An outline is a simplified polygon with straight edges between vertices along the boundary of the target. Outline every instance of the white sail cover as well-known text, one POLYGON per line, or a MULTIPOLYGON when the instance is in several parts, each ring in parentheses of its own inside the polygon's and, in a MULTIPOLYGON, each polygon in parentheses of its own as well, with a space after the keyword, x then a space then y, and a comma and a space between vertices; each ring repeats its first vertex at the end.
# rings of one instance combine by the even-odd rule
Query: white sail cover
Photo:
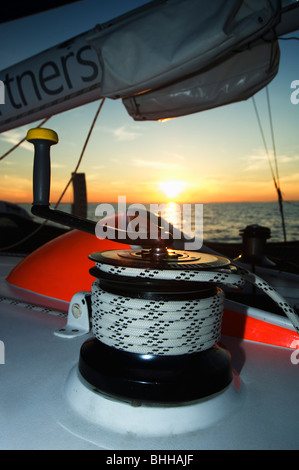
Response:
POLYGON ((181 81, 154 91, 123 99, 123 103, 131 116, 135 121, 146 120, 159 120, 177 117, 194 113, 248 99, 265 86, 275 77, 278 71, 280 54, 277 41, 262 43, 248 49, 235 53, 200 72, 200 73, 181 81))
POLYGON ((284 33, 294 27, 288 24, 294 16, 297 27, 299 8, 296 2, 297 15, 287 9, 287 20, 281 24, 281 9, 280 0, 154 0, 145 5, 32 57, 1 71, 0 80, 5 96, 0 103, 0 133, 5 131, 104 97, 115 99, 120 98, 133 119, 160 119, 187 114, 247 98, 272 80, 278 70, 279 56, 278 46, 275 40, 275 31, 280 28, 284 33))
POLYGON ((166 0, 152 3, 152 7, 130 16, 93 36, 89 39, 89 43, 97 51, 102 70, 101 95, 112 98, 123 98, 163 87, 186 78, 194 74, 229 55, 235 50, 245 46, 269 31, 279 22, 280 0, 166 0))

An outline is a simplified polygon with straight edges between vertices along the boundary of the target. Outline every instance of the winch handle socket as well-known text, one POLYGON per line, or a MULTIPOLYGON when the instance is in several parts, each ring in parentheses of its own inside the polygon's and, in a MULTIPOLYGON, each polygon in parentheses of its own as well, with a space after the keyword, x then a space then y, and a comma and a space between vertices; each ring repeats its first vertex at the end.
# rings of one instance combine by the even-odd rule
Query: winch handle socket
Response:
POLYGON ((33 204, 36 205, 49 206, 50 190, 50 179, 51 175, 50 156, 50 147, 58 143, 58 136, 56 132, 50 129, 42 128, 36 128, 28 130, 26 140, 34 145, 35 150, 34 155, 33 182, 33 204))

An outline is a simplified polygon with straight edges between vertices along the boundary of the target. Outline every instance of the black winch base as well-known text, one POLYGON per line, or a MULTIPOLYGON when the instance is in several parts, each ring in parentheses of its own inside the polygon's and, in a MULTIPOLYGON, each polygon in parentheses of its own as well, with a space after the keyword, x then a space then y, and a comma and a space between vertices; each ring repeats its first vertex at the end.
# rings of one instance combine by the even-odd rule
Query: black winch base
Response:
POLYGON ((136 404, 162 404, 170 405, 186 403, 210 396, 221 391, 232 382, 232 374, 230 356, 227 351, 217 346, 207 350, 196 353, 178 356, 162 356, 146 355, 124 352, 106 345, 95 339, 90 339, 83 344, 80 351, 79 370, 83 378, 99 392, 114 398, 136 404))

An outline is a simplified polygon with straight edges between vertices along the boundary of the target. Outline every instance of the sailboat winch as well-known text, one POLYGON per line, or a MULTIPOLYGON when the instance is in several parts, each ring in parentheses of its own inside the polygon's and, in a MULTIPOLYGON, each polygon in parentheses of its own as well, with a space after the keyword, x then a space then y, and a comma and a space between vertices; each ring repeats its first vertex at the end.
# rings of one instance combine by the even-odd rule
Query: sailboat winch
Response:
MULTIPOLYGON (((86 219, 86 202, 80 209, 76 203, 72 215, 50 207, 50 148, 58 143, 58 134, 53 130, 40 127, 28 130, 27 140, 35 146, 32 214, 73 229, 35 250, 19 262, 3 256, 1 291, 1 345, 7 345, 7 366, 2 368, 1 392, 6 399, 5 423, 1 446, 12 448, 62 448, 125 449, 298 448, 298 408, 297 404, 299 331, 297 273, 282 275, 265 255, 265 244, 270 235, 269 229, 252 224, 243 230, 243 251, 237 260, 204 247, 198 251, 185 250, 185 234, 177 241, 173 230, 159 217, 154 238, 150 229, 151 218, 145 213, 145 230, 132 240, 129 230, 121 227, 119 213, 110 232, 109 219, 102 221, 107 230, 106 239, 96 238, 96 221, 86 219), (247 284, 249 297, 257 290, 276 304, 281 316, 243 301, 247 284), (265 281, 260 273, 266 273, 272 282, 265 281)), ((0 78, 5 86, 7 101, 0 114, 1 132, 47 117, 40 126, 52 115, 102 98, 93 125, 105 99, 120 99, 131 117, 137 121, 159 120, 186 115, 247 99, 271 82, 278 72, 280 57, 277 36, 298 29, 298 2, 273 0, 227 1, 156 0, 4 70, 0 78)))
MULTIPOLYGON (((79 414, 88 415, 91 408, 97 410, 91 419, 119 432, 136 430, 136 422, 142 433, 168 434, 171 428, 178 432, 188 432, 202 426, 202 413, 206 414, 207 401, 216 400, 225 401, 236 393, 236 379, 232 369, 230 353, 220 345, 224 307, 224 294, 221 286, 237 289, 243 286, 244 282, 249 281, 273 299, 292 322, 295 329, 299 332, 298 314, 270 286, 255 275, 235 265, 225 257, 199 252, 191 252, 174 248, 174 237, 162 238, 160 226, 158 239, 151 239, 140 236, 138 240, 139 248, 107 250, 90 253, 89 258, 95 265, 89 272, 95 279, 91 287, 91 294, 82 301, 86 303, 85 316, 91 324, 92 337, 87 339, 81 346, 77 365, 71 372, 66 384, 67 398, 70 404, 79 414), (136 407, 143 407, 143 412, 151 417, 153 426, 143 427, 140 413, 136 415, 136 407), (166 420, 159 424, 153 417, 161 408, 165 410, 166 420), (179 423, 175 418, 179 409, 184 418, 179 423), (78 389, 84 398, 78 401, 78 389), (190 413, 197 417, 190 421, 190 413), (123 423, 124 412, 128 419, 123 423)), ((63 218, 66 224, 91 233, 95 225, 90 221, 49 208, 50 174, 50 147, 58 142, 58 135, 50 129, 31 129, 26 137, 35 147, 33 191, 34 195, 33 212, 47 216, 56 221, 63 218)), ((69 314, 79 319, 79 304, 72 302, 69 314)), ((222 419, 216 412, 208 417, 213 420, 222 419)), ((128 244, 129 233, 125 239, 118 238, 118 242, 128 244)), ((230 410, 235 397, 230 399, 226 412, 230 410)), ((58 336, 67 337, 62 328, 58 336)))

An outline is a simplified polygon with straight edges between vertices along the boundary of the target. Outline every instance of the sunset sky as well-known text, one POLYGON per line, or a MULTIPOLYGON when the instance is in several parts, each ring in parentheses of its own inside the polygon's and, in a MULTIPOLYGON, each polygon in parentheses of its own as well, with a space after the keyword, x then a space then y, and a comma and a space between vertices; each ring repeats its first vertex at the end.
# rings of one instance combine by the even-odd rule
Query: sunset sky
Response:
MULTIPOLYGON (((134 122, 120 102, 106 99, 79 170, 86 173, 88 202, 115 202, 119 196, 126 196, 128 202, 165 202, 173 200, 182 202, 275 201, 277 197, 255 114, 252 100, 164 122, 134 122)), ((0 64, 1 70, 90 29, 98 23, 102 23, 146 2, 130 0, 86 0, 75 4, 20 20, 0 25, 0 64)), ((299 200, 299 106, 291 103, 291 82, 299 79, 299 41, 280 41, 281 57, 279 74, 269 86, 281 189, 285 200, 299 200)), ((59 144, 52 148, 52 170, 51 199, 53 203, 57 200, 76 165, 83 145, 99 103, 95 102, 52 117, 46 126, 55 130, 59 136, 59 144)), ((30 143, 25 143, 0 163, 0 199, 15 202, 32 202, 32 188, 33 148, 30 143)), ((0 156, 26 135, 27 130, 38 123, 34 123, 3 133, 0 137, 0 156)), ((271 158, 273 154, 265 91, 256 94, 256 101, 260 112, 271 158)), ((64 198, 64 202, 72 202, 72 191, 71 187, 64 198)))

